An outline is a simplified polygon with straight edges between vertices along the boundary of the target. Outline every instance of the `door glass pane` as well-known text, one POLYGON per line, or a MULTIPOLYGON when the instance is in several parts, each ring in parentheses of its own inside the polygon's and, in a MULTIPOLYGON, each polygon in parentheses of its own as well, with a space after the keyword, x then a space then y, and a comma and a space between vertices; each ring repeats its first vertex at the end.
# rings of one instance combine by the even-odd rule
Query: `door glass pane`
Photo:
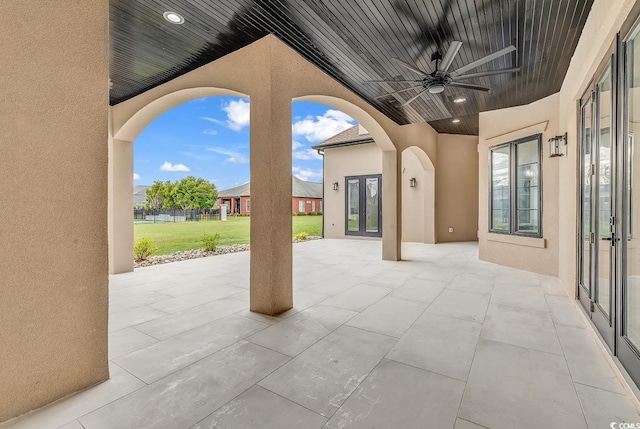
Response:
POLYGON ((598 278, 597 291, 597 301, 604 312, 608 315, 610 311, 610 265, 612 246, 610 224, 610 218, 612 214, 612 200, 613 192, 612 173, 613 161, 611 128, 611 68, 609 67, 599 82, 597 88, 599 95, 598 100, 599 124, 598 131, 599 135, 598 160, 598 212, 596 233, 599 239, 597 261, 598 278))
POLYGON ((377 233, 379 230, 378 220, 379 222, 379 207, 378 203, 379 199, 379 187, 378 178, 366 178, 365 192, 366 192, 365 198, 366 208, 366 220, 365 224, 367 232, 377 233))
POLYGON ((628 130, 629 134, 626 140, 626 155, 625 176, 627 180, 626 187, 624 194, 626 199, 626 212, 624 217, 627 221, 627 240, 623 240, 626 251, 626 293, 624 297, 624 314, 625 324, 624 333, 635 346, 640 349, 640 242, 637 238, 637 233, 640 229, 640 175, 633 172, 633 167, 640 162, 640 150, 634 150, 634 137, 640 135, 640 38, 637 34, 627 44, 627 62, 626 67, 628 107, 628 130))
POLYGON ((522 142, 517 144, 516 148, 517 196, 516 200, 517 204, 517 232, 535 233, 539 232, 539 167, 539 143, 537 138, 533 140, 522 142))
POLYGON ((510 146, 502 147, 491 150, 491 194, 492 198, 491 207, 491 230, 508 231, 510 230, 509 220, 510 216, 510 195, 509 172, 510 146))
POLYGON ((358 178, 353 179, 348 179, 347 188, 347 230, 356 232, 360 230, 360 223, 359 221, 360 213, 359 196, 360 198, 359 184, 360 182, 358 178))
POLYGON ((592 110, 592 101, 590 97, 582 108, 582 137, 581 148, 582 152, 581 193, 582 215, 581 238, 581 259, 580 263, 581 267, 581 285, 590 291, 590 269, 591 265, 590 254, 591 248, 590 243, 592 202, 591 197, 591 166, 592 162, 591 151, 592 145, 591 124, 592 118, 591 114, 592 110))

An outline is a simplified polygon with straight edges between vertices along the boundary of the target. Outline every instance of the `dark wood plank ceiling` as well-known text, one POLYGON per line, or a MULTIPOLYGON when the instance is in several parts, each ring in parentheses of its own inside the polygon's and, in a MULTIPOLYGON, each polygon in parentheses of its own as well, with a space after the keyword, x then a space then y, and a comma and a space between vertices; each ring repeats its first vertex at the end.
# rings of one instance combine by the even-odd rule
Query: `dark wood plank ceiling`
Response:
POLYGON ((232 52, 270 33, 275 35, 321 69, 359 95, 398 124, 429 122, 439 133, 478 134, 478 112, 526 104, 559 91, 593 0, 276 0, 135 0, 110 0, 110 103, 114 105, 232 52), (465 82, 491 86, 490 93, 449 87, 442 94, 421 96, 406 107, 401 104, 418 93, 413 89, 393 96, 382 95, 414 85, 403 83, 367 83, 371 80, 415 79, 420 77, 389 59, 395 57, 429 72, 434 69, 429 57, 436 49, 443 53, 454 39, 464 43, 452 65, 453 70, 509 45, 517 47, 515 51, 472 70, 476 72, 520 66, 521 72, 471 79, 465 82), (185 17, 185 24, 178 25, 167 23, 162 14, 170 9, 185 17), (453 103, 457 95, 467 98, 465 103, 453 103), (460 122, 452 123, 451 118, 459 118, 460 122))

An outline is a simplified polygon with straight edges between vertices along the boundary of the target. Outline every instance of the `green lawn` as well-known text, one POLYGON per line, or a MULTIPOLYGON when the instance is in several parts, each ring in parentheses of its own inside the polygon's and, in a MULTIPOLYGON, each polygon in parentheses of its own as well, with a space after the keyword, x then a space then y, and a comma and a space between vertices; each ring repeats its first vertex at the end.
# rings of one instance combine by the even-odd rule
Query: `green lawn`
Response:
MULTIPOLYGON (((135 242, 144 237, 152 241, 158 248, 156 255, 162 255, 178 251, 196 249, 201 247, 200 239, 204 233, 212 234, 219 233, 221 237, 220 245, 245 244, 250 242, 250 217, 234 217, 230 216, 226 222, 216 221, 205 221, 170 223, 134 224, 134 238, 135 242)), ((293 234, 305 231, 311 236, 321 236, 322 224, 322 216, 297 216, 292 218, 293 222, 293 234)))

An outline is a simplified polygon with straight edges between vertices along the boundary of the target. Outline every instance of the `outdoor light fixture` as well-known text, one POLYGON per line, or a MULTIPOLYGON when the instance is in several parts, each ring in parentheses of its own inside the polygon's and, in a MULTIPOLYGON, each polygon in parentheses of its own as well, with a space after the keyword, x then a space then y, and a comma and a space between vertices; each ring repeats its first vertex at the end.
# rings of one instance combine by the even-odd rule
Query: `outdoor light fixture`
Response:
POLYGON ((456 118, 457 119, 453 119, 452 122, 453 123, 459 123, 460 121, 460 119, 456 118))
POLYGON ((338 182, 333 182, 332 187, 333 190, 336 191, 338 190, 338 182))
POLYGON ((414 178, 410 178, 409 183, 410 187, 414 188, 415 186, 416 188, 416 179, 414 178))
POLYGON ((175 12, 171 11, 167 11, 163 13, 163 17, 169 22, 173 24, 183 24, 185 21, 183 17, 179 14, 175 12))
POLYGON ((549 146, 549 157, 558 157, 564 155, 562 147, 559 142, 563 142, 565 147, 567 143, 567 132, 565 134, 553 137, 548 140, 549 146))
POLYGON ((466 98, 462 97, 458 97, 458 98, 453 99, 454 103, 461 103, 466 101, 466 98))

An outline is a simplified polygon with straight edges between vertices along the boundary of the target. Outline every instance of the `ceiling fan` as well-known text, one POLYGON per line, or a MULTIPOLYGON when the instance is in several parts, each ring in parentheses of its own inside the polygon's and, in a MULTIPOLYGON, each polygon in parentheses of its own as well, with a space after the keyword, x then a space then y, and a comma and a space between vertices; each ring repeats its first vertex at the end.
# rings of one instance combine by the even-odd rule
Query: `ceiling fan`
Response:
POLYGON ((462 46, 462 42, 453 41, 444 56, 437 51, 431 55, 431 61, 435 62, 435 70, 429 73, 418 68, 397 58, 390 58, 397 64, 422 76, 422 79, 406 80, 390 80, 368 81, 370 83, 412 83, 417 85, 377 97, 380 98, 411 90, 419 90, 418 94, 403 103, 402 106, 406 106, 426 92, 433 94, 442 93, 448 86, 472 90, 489 91, 490 87, 469 83, 459 82, 463 80, 508 73, 514 73, 520 71, 520 67, 466 74, 462 74, 516 50, 513 45, 509 46, 485 56, 453 71, 449 71, 455 57, 462 46))

